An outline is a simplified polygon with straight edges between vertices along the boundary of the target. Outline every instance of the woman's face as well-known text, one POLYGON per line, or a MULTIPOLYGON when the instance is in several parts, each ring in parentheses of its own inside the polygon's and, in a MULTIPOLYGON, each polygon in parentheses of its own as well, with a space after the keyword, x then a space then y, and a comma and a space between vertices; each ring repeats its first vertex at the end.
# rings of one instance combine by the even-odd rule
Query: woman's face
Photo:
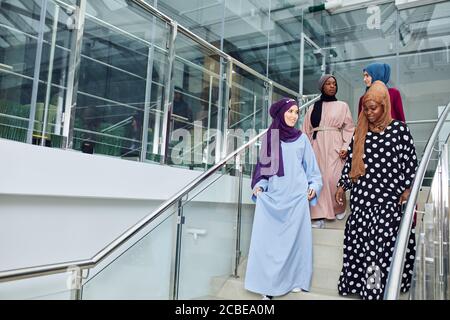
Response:
POLYGON ((337 87, 336 80, 332 77, 331 77, 324 83, 323 88, 323 90, 326 95, 333 96, 336 94, 337 87))
POLYGON ((365 102, 363 107, 363 111, 366 117, 370 123, 377 123, 381 118, 383 114, 383 109, 382 105, 375 102, 375 101, 370 100, 365 102))
POLYGON ((299 109, 297 105, 293 105, 285 112, 284 117, 285 122, 288 126, 293 127, 294 127, 299 117, 299 109))
POLYGON ((372 77, 366 72, 368 71, 364 71, 363 74, 364 77, 363 80, 367 87, 370 87, 372 83, 372 77))

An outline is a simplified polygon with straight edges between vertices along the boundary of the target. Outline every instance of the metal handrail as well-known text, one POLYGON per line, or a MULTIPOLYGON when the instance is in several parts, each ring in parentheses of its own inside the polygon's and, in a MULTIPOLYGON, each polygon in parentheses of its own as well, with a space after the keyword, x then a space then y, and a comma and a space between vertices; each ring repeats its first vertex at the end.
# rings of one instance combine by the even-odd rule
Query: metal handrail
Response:
POLYGON ((402 279, 403 267, 408 243, 412 225, 417 198, 434 148, 434 144, 437 138, 450 110, 450 102, 444 110, 439 118, 437 123, 428 141, 414 180, 409 198, 407 202, 400 226, 394 251, 385 290, 384 299, 389 300, 397 300, 398 298, 402 279))
MULTIPOLYGON (((252 145, 266 133, 267 129, 258 134, 248 142, 224 158, 207 171, 202 174, 169 199, 162 204, 150 214, 142 219, 109 244, 90 259, 73 261, 53 264, 30 267, 4 271, 0 272, 0 282, 4 282, 23 279, 31 278, 39 276, 48 275, 67 272, 71 268, 76 267, 80 270, 93 268, 111 254, 128 240, 142 230, 144 227, 157 218, 191 191, 205 181, 220 169, 230 160, 243 151, 252 145)), ((318 96, 299 107, 299 111, 309 106, 318 100, 321 96, 318 96)))

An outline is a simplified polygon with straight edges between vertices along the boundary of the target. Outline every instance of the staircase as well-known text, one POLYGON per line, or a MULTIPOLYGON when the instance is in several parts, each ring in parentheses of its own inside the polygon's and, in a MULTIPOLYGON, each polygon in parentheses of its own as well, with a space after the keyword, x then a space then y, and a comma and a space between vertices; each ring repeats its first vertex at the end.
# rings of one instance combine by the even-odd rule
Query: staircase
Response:
MULTIPOLYGON (((345 222, 348 216, 343 221, 327 222, 324 229, 313 229, 313 266, 314 266, 312 283, 310 292, 289 293, 283 296, 275 297, 275 299, 292 300, 339 300, 356 299, 353 297, 343 297, 338 295, 337 284, 342 265, 342 247, 344 235, 345 222)), ((241 300, 260 300, 261 296, 244 289, 244 284, 246 265, 247 261, 245 258, 240 265, 238 274, 238 278, 232 277, 225 278, 219 277, 213 279, 212 287, 216 298, 220 299, 241 300)))
MULTIPOLYGON (((356 296, 339 296, 337 289, 337 284, 343 262, 342 257, 343 253, 342 249, 344 236, 345 225, 349 215, 348 213, 343 220, 338 220, 326 222, 324 229, 312 229, 313 233, 313 276, 310 292, 289 293, 283 296, 276 297, 273 299, 290 300, 354 300, 359 298, 356 296)), ((212 292, 214 292, 214 296, 209 296, 208 299, 250 300, 261 300, 261 295, 248 291, 244 287, 244 283, 247 260, 244 258, 240 265, 237 278, 232 276, 226 277, 217 277, 212 280, 212 292)), ((419 194, 418 203, 418 209, 422 211, 430 188, 423 188, 419 194)), ((409 293, 404 294, 400 294, 400 300, 409 300, 409 293)), ((418 212, 417 221, 419 225, 422 215, 418 212)), ((350 212, 349 203, 349 199, 347 199, 347 212, 350 212)))

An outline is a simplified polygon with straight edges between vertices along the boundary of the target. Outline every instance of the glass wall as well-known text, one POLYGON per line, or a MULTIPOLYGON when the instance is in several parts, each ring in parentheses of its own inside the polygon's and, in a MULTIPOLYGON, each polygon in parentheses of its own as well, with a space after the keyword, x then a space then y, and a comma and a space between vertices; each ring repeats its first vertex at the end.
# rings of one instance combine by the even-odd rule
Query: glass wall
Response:
MULTIPOLYGON (((373 62, 387 63, 392 67, 389 86, 398 88, 402 97, 404 110, 407 122, 412 121, 437 119, 439 106, 447 105, 450 100, 450 1, 403 10, 398 10, 393 2, 377 6, 370 10, 366 8, 332 15, 323 14, 328 37, 325 45, 330 47, 327 53, 328 70, 336 74, 339 87, 338 98, 349 103, 355 120, 356 118, 359 99, 365 92, 365 85, 363 81, 363 68, 373 62)), ((435 123, 410 123, 410 127, 419 153, 422 151, 435 123)))
POLYGON ((73 149, 80 150, 91 144, 96 153, 131 158, 140 158, 143 147, 143 139, 147 140, 147 153, 144 158, 151 158, 153 153, 154 135, 159 136, 157 123, 162 120, 158 113, 161 109, 161 101, 167 53, 165 47, 169 29, 164 22, 153 19, 150 15, 134 5, 125 3, 108 7, 96 7, 96 1, 87 6, 82 46, 74 129, 73 149), (142 131, 148 125, 148 132, 142 131), (146 122, 144 127, 144 117, 146 122))
MULTIPOLYGON (((391 66, 390 86, 398 88, 402 96, 407 121, 437 118, 438 106, 446 105, 450 99, 450 48, 450 2, 446 1, 399 11, 393 0, 375 6, 368 2, 366 7, 358 9, 343 9, 332 14, 326 11, 309 13, 308 8, 318 1, 272 1, 251 0, 237 1, 233 0, 199 1, 188 5, 174 0, 159 0, 157 6, 169 14, 175 14, 179 17, 194 20, 198 17, 203 17, 198 22, 207 41, 222 42, 222 49, 237 59, 293 91, 299 91, 301 67, 303 62, 303 86, 305 94, 317 93, 316 83, 323 71, 334 73, 338 80, 339 89, 338 98, 349 103, 355 121, 360 96, 366 91, 362 78, 363 67, 373 62, 385 62, 391 66), (301 37, 302 33, 319 46, 320 51, 306 44, 301 57, 301 37), (325 59, 325 70, 320 69, 321 58, 325 59)), ((414 136, 419 146, 430 135, 432 124, 410 124, 414 136)))
MULTIPOLYGON (((194 159, 201 159, 198 167, 205 168, 223 152, 224 133, 215 136, 213 130, 230 129, 235 126, 261 125, 267 121, 267 113, 262 112, 254 124, 249 116, 261 103, 266 79, 250 76, 238 68, 228 70, 229 64, 214 51, 180 32, 176 34, 174 51, 170 52, 171 24, 154 16, 133 1, 39 0, 1 0, 0 6, 0 137, 55 147, 68 147, 86 152, 146 161, 165 161, 182 139, 173 132, 181 127, 188 132, 203 132, 197 140, 184 147, 187 151, 175 149, 176 165, 196 167, 194 159), (234 72, 232 84, 225 79, 228 72, 234 72), (211 152, 217 139, 219 152, 211 152), (171 110, 168 120, 163 115, 171 110)), ((407 120, 436 119, 439 107, 450 101, 450 48, 450 1, 399 10, 393 1, 363 9, 342 10, 332 14, 326 11, 309 13, 308 8, 315 1, 298 1, 226 0, 183 2, 172 0, 146 0, 150 4, 205 40, 274 82, 290 90, 307 94, 317 93, 316 83, 322 72, 333 72, 339 81, 338 99, 348 102, 356 121, 359 97, 366 91, 361 77, 363 68, 372 61, 385 62, 391 65, 390 85, 400 89, 407 120)), ((410 124, 417 143, 422 144, 430 133, 433 123, 410 124)), ((282 96, 273 89, 272 100, 282 96)))
MULTIPOLYGON (((140 1, 34 0, 0 0, 0 137, 53 147, 69 148, 86 153, 118 157, 132 160, 161 162, 177 166, 206 169, 239 145, 233 137, 227 140, 231 130, 257 130, 267 126, 267 117, 268 79, 254 71, 234 65, 232 60, 217 51, 213 46, 224 49, 237 58, 236 44, 249 39, 235 38, 241 30, 237 29, 226 39, 222 38, 225 18, 231 29, 233 17, 238 16, 252 25, 259 42, 267 44, 270 26, 267 13, 270 5, 260 10, 251 2, 217 2, 199 1, 190 3, 146 1, 154 6, 208 41, 213 47, 182 30, 176 30, 176 24, 145 7, 145 3, 140 1), (169 10, 172 5, 179 5, 177 12, 169 10), (262 22, 265 31, 258 31, 262 22)), ((267 74, 267 59, 257 55, 250 65, 263 74, 267 74)))
POLYGON ((218 0, 212 1, 202 0, 187 2, 172 0, 158 0, 157 8, 180 22, 205 40, 213 44, 234 58, 274 81, 294 91, 298 91, 299 87, 300 47, 300 35, 302 31, 302 24, 303 8, 313 1, 305 1, 300 5, 290 4, 291 1, 261 0, 218 0))
POLYGON ((179 34, 175 44, 176 51, 173 81, 175 86, 174 93, 173 107, 171 117, 171 141, 169 151, 170 155, 169 160, 174 164, 196 168, 206 168, 215 163, 216 156, 219 156, 221 133, 223 129, 223 104, 225 100, 223 96, 225 85, 223 77, 226 71, 226 64, 216 53, 203 47, 185 35, 179 34))
POLYGON ((62 114, 66 98, 69 67, 69 58, 72 47, 71 39, 73 32, 68 26, 75 16, 70 7, 58 1, 20 1, 6 0, 0 2, 0 137, 25 142, 47 145, 61 146, 62 114))

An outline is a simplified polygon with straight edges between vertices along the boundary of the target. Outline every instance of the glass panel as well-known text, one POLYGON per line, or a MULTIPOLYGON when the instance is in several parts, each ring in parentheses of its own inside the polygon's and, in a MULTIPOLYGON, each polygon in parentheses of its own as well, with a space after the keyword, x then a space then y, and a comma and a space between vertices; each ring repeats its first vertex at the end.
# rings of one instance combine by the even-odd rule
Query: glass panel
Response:
MULTIPOLYGON (((236 245, 236 222, 238 206, 239 178, 228 174, 235 172, 231 162, 223 174, 216 174, 208 180, 206 189, 204 184, 189 193, 188 201, 183 204, 183 214, 185 218, 185 223, 182 230, 179 291, 178 299, 199 299, 219 296, 223 285, 233 272, 234 268, 236 245), (224 189, 228 190, 224 198, 224 189)), ((243 201, 250 203, 250 197, 247 189, 245 195, 249 197, 243 201)))
POLYGON ((147 130, 148 130, 146 158, 147 160, 159 162, 160 160, 160 150, 159 150, 163 116, 163 96, 165 88, 164 81, 164 73, 168 66, 167 55, 167 51, 164 51, 157 47, 154 46, 149 49, 149 61, 153 60, 152 66, 153 67, 147 70, 147 76, 149 80, 151 77, 150 86, 148 82, 147 84, 150 88, 150 92, 147 92, 148 106, 148 121, 147 130))
POLYGON ((273 87, 272 96, 272 102, 270 103, 273 103, 285 97, 295 99, 297 99, 297 96, 294 95, 289 92, 284 91, 284 90, 275 86, 273 87))
POLYGON ((44 31, 44 41, 43 43, 39 77, 40 81, 38 89, 35 117, 35 121, 33 137, 33 143, 39 143, 43 145, 54 147, 62 147, 62 118, 66 95, 67 85, 69 70, 69 63, 71 48, 71 38, 73 34, 73 30, 70 23, 75 17, 74 6, 61 5, 59 2, 49 1, 47 5, 44 31))
MULTIPOLYGON (((253 75, 250 74, 236 66, 233 66, 233 69, 230 106, 229 111, 228 152, 232 152, 247 142, 259 133, 261 129, 266 129, 267 113, 266 99, 267 93, 267 83, 253 75)), ((245 175, 250 175, 254 164, 256 163, 256 153, 252 154, 251 149, 245 150, 245 158, 244 171, 245 175)))
POLYGON ((268 69, 268 77, 272 80, 296 92, 299 92, 300 58, 300 40, 302 29, 303 10, 298 6, 290 5, 284 2, 275 1, 271 1, 270 16, 269 44, 268 57, 269 62, 268 69))
MULTIPOLYGON (((239 196, 239 177, 232 159, 223 170, 211 176, 201 184, 189 192, 179 206, 170 207, 148 227, 132 238, 130 242, 134 244, 118 253, 113 253, 112 259, 99 265, 91 273, 96 272, 83 286, 83 299, 169 299, 174 278, 178 275, 178 299, 199 299, 220 297, 223 285, 234 271, 236 262, 238 200, 239 196), (181 228, 177 251, 180 255, 179 264, 175 266, 174 243, 176 228, 181 228), (176 221, 184 221, 177 225, 176 221), (224 195, 223 190, 228 190, 224 195)), ((242 221, 240 231, 240 246, 242 253, 240 269, 244 268, 250 242, 250 236, 253 220, 254 204, 251 200, 250 179, 243 179, 242 196, 242 221)))
MULTIPOLYGON (((412 53, 423 53, 431 50, 436 52, 436 58, 448 50, 448 42, 450 38, 450 33, 449 29, 450 21, 450 4, 447 0, 442 2, 430 5, 417 7, 399 11, 399 50, 401 54, 412 53)), ((443 64, 442 59, 436 59, 436 64, 443 64)))
MULTIPOLYGON (((412 136, 413 136, 417 154, 419 160, 422 160, 423 153, 429 138, 436 124, 437 123, 408 123, 408 127, 410 128, 412 136)), ((437 162, 435 158, 430 165, 433 166, 429 169, 435 170, 437 162)))
POLYGON ((317 83, 320 78, 324 73, 323 67, 323 55, 320 48, 316 47, 317 44, 311 42, 305 39, 304 43, 303 66, 303 82, 302 86, 303 90, 302 94, 316 94, 320 93, 317 87, 317 83))
POLYGON ((40 276, 38 277, 5 282, 0 283, 0 300, 69 300, 71 295, 70 284, 70 277, 71 273, 66 272, 57 274, 40 276))
POLYGON ((26 141, 29 118, 34 69, 35 69, 35 59, 37 47, 37 37, 39 26, 41 1, 29 1, 25 2, 8 0, 0 2, 0 137, 24 142, 26 141))
POLYGON ((152 230, 146 234, 136 242, 129 248, 117 256, 105 266, 97 268, 97 273, 92 277, 83 285, 82 300, 101 299, 122 299, 126 300, 137 299, 170 299, 169 293, 170 287, 171 264, 174 234, 175 216, 173 210, 169 210, 165 214, 152 223, 150 227, 152 230))
POLYGON ((46 295, 35 297, 34 297, 30 300, 70 300, 72 292, 69 290, 65 290, 67 291, 63 291, 46 295))
MULTIPOLYGON (((399 11, 399 66, 400 70, 399 81, 399 87, 402 93, 406 116, 408 120, 429 119, 437 119, 439 106, 445 106, 449 102, 450 90, 450 50, 447 45, 450 38, 450 2, 442 3, 399 11)), ((429 136, 430 128, 421 134, 422 139, 429 136)))
POLYGON ((222 20, 224 13, 224 0, 211 1, 209 0, 184 1, 172 0, 146 0, 149 4, 153 5, 153 1, 157 3, 157 8, 162 12, 178 22, 181 25, 187 28, 205 40, 219 48, 222 31, 222 20))
POLYGON ((439 299, 438 294, 437 287, 439 283, 439 277, 435 276, 438 269, 438 256, 439 242, 438 235, 439 225, 438 218, 440 207, 439 193, 441 189, 437 167, 440 154, 438 153, 440 142, 436 141, 430 161, 426 169, 426 174, 422 183, 417 203, 416 222, 416 234, 417 252, 414 267, 414 271, 411 290, 411 299, 416 300, 430 300, 439 299))
POLYGON ((91 152, 122 157, 127 159, 138 160, 141 156, 143 132, 148 129, 143 126, 145 104, 150 106, 149 118, 147 158, 152 159, 154 153, 157 149, 153 147, 155 140, 159 140, 161 119, 155 111, 160 109, 161 103, 159 99, 163 82, 166 51, 165 47, 168 29, 165 23, 154 19, 151 15, 131 3, 119 2, 104 6, 92 1, 87 9, 80 67, 77 106, 75 117, 74 150, 85 150, 86 145, 93 145, 91 152))
MULTIPOLYGON (((399 88, 402 94, 404 110, 407 120, 418 120, 425 119, 430 120, 437 119, 441 111, 449 102, 450 92, 450 51, 447 44, 450 37, 450 2, 444 2, 436 4, 399 11, 398 22, 398 45, 400 54, 398 62, 399 68, 399 88)), ((435 124, 433 123, 414 125, 412 132, 416 142, 423 144, 430 135, 435 124)), ((433 161, 436 167, 437 161, 433 161)))
POLYGON ((31 98, 30 94, 33 81, 20 75, 11 74, 0 69, 0 137, 17 141, 26 142, 27 136, 27 131, 29 120, 29 110, 31 98))
POLYGON ((231 93, 231 103, 229 113, 229 129, 240 129, 245 131, 249 129, 253 129, 257 130, 262 129, 263 114, 262 112, 264 108, 264 100, 266 92, 266 83, 262 80, 248 73, 236 66, 233 66, 232 84, 231 93))
POLYGON ((223 51, 263 75, 267 75, 267 55, 268 35, 273 26, 269 19, 269 10, 270 2, 268 1, 238 0, 224 0, 224 7, 223 14, 224 18, 223 33, 223 51))
POLYGON ((217 143, 218 139, 217 135, 223 126, 223 109, 220 105, 220 89, 224 90, 225 85, 220 86, 221 72, 225 72, 226 67, 221 67, 220 58, 214 53, 203 48, 182 34, 178 34, 176 42, 176 59, 174 69, 174 93, 173 110, 171 118, 171 139, 169 151, 169 164, 187 166, 191 168, 206 168, 214 163, 216 155, 220 147, 217 143))

